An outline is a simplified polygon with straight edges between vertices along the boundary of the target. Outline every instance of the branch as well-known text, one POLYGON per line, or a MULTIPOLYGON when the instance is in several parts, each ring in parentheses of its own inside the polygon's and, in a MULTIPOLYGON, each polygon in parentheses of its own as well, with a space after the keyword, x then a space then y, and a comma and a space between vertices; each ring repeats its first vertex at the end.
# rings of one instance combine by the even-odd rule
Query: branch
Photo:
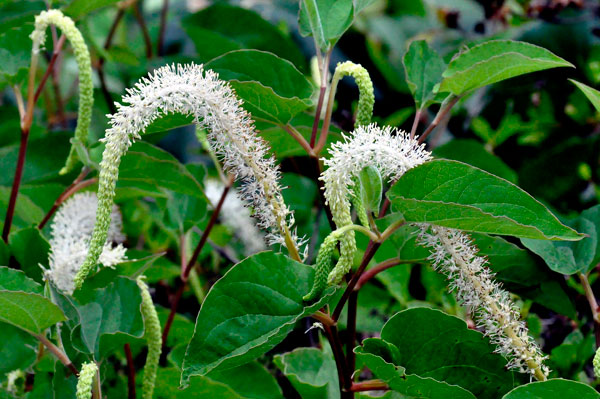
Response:
POLYGON ((136 380, 135 369, 131 349, 130 344, 126 343, 124 346, 124 350, 126 355, 128 372, 128 399, 136 399, 136 387, 135 378, 136 380))
POLYGON ((357 383, 353 383, 349 391, 356 392, 360 392, 377 390, 381 390, 386 391, 390 389, 384 381, 375 379, 377 380, 370 380, 357 383))
POLYGON ((321 114, 323 104, 327 86, 328 73, 331 51, 327 52, 324 59, 320 56, 320 52, 316 43, 317 53, 318 57, 322 63, 320 66, 321 80, 320 90, 317 105, 315 117, 313 124, 310 142, 310 146, 313 147, 315 146, 317 132, 321 114))
POLYGON ((83 181, 84 178, 90 173, 91 169, 88 167, 84 167, 82 171, 78 176, 59 196, 55 201, 53 205, 43 219, 38 225, 38 229, 42 229, 46 224, 61 204, 72 195, 78 191, 84 188, 97 182, 97 178, 90 179, 83 181))
POLYGON ((450 95, 442 104, 437 114, 431 124, 419 138, 418 141, 419 143, 423 143, 427 137, 438 125, 444 118, 455 104, 457 103, 461 96, 450 95))
POLYGON ((592 313, 594 324, 594 329, 596 341, 596 347, 600 347, 600 320, 598 304, 590 284, 588 279, 586 275, 582 273, 577 273, 583 286, 585 293, 587 299, 592 313))
POLYGON ((161 10, 160 19, 160 26, 158 35, 157 48, 157 52, 159 56, 164 56, 164 39, 166 28, 166 23, 168 11, 169 4, 169 0, 163 0, 163 6, 161 10))
POLYGON ((139 25, 141 29, 145 45, 146 51, 146 55, 147 59, 152 58, 152 45, 151 41, 145 21, 142 11, 139 6, 139 2, 135 2, 134 6, 134 14, 139 25))
POLYGON ((380 263, 375 266, 371 268, 361 275, 354 289, 356 291, 360 290, 360 288, 379 273, 384 271, 399 264, 406 263, 397 258, 393 258, 380 263))
POLYGON ((65 352, 64 352, 50 341, 42 334, 33 334, 34 337, 38 339, 41 343, 45 345, 48 350, 65 366, 71 371, 74 375, 79 376, 79 372, 68 357, 65 352))

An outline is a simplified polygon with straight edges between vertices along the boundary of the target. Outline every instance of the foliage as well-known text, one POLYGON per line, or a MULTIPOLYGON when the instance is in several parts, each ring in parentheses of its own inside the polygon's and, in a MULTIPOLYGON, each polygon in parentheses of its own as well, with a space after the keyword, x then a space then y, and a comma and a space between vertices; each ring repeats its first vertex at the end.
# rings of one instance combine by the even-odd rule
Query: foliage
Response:
POLYGON ((186 1, 96 0, 0 1, 0 228, 0 398, 101 397, 274 399, 279 398, 338 398, 597 399, 600 317, 596 297, 600 259, 600 134, 600 45, 597 39, 596 6, 581 1, 381 0, 186 1), (65 204, 75 193, 84 193, 88 203, 71 212, 65 204))

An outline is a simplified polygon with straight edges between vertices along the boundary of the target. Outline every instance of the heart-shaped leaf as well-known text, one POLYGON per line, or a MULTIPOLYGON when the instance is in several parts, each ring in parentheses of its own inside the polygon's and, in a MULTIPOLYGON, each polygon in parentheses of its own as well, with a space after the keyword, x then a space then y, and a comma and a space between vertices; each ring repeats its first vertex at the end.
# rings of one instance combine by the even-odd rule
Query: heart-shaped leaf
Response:
POLYGON ((584 236, 564 225, 543 205, 517 186, 482 170, 460 162, 447 160, 433 160, 408 171, 389 191, 388 195, 394 209, 400 212, 408 222, 427 223, 468 231, 528 238, 560 240, 579 240, 584 236))

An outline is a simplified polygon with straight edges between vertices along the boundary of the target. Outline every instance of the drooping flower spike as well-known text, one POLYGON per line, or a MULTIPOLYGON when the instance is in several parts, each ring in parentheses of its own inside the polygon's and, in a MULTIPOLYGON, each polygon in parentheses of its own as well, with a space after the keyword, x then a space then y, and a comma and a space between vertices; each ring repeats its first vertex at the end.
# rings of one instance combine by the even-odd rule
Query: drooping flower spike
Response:
MULTIPOLYGON (((94 228, 96 212, 98 205, 98 200, 95 193, 86 192, 76 194, 63 203, 54 217, 51 226, 51 231, 49 264, 50 268, 45 271, 45 276, 61 291, 68 294, 72 294, 75 287, 74 280, 88 254, 92 232, 94 228)), ((111 215, 111 222, 108 229, 106 242, 103 246, 99 260, 104 266, 111 267, 120 263, 126 259, 125 254, 126 249, 120 243, 125 240, 122 231, 122 224, 121 215, 116 206, 112 206, 111 215)))
POLYGON ((34 69, 40 49, 44 45, 46 38, 46 30, 49 25, 54 25, 62 31, 71 44, 74 52, 79 72, 79 104, 77 125, 69 154, 64 167, 61 169, 60 174, 65 174, 71 171, 77 163, 78 159, 77 150, 76 150, 79 143, 86 145, 91 121, 93 102, 93 93, 92 70, 89 51, 81 34, 75 25, 72 19, 64 15, 59 10, 54 9, 41 12, 35 19, 35 27, 30 36, 33 42, 32 53, 32 67, 34 69))
POLYGON ((356 64, 350 61, 337 64, 332 80, 331 87, 331 93, 335 93, 338 82, 345 76, 351 76, 354 78, 359 89, 359 100, 357 110, 355 125, 356 127, 369 125, 373 114, 374 100, 375 102, 373 85, 367 70, 359 64, 356 64))
MULTIPOLYGON (((361 126, 356 129, 348 136, 343 136, 343 140, 332 145, 330 151, 330 157, 322 160, 327 168, 322 174, 320 178, 324 183, 324 194, 327 203, 331 210, 333 219, 338 229, 347 225, 352 224, 350 199, 354 196, 353 190, 358 175, 366 166, 374 166, 379 172, 382 179, 392 182, 398 179, 408 170, 425 162, 431 158, 430 153, 424 149, 424 145, 409 137, 405 132, 388 127, 380 127, 372 124, 367 126, 361 126)), ((324 277, 317 273, 316 280, 327 278, 329 283, 338 284, 351 267, 356 247, 354 231, 350 230, 340 237, 340 257, 336 266, 324 277)))
POLYGON ((529 334, 525 323, 521 321, 519 308, 511 301, 509 293, 502 288, 501 284, 494 280, 494 275, 486 265, 487 259, 477 255, 478 249, 472 242, 469 236, 459 231, 443 227, 424 225, 418 239, 421 245, 431 248, 431 254, 429 258, 435 269, 447 276, 450 290, 454 292, 460 303, 471 308, 477 325, 497 348, 496 352, 502 354, 509 360, 508 367, 533 376, 540 381, 546 380, 549 370, 543 363, 545 358, 537 344, 529 334))
POLYGON ((135 280, 140 290, 142 300, 141 309, 144 320, 145 328, 145 334, 148 345, 148 349, 142 385, 142 399, 152 399, 155 386, 156 377, 162 348, 162 331, 159 319, 147 285, 144 280, 144 276, 140 276, 135 280))
POLYGON ((240 191, 243 198, 252 209, 260 227, 269 230, 267 237, 270 243, 284 244, 293 258, 300 260, 299 249, 300 243, 293 229, 293 214, 284 203, 279 182, 280 174, 274 158, 268 155, 268 145, 257 134, 249 114, 241 107, 241 103, 228 83, 219 79, 217 74, 198 65, 191 64, 161 67, 146 78, 142 78, 123 98, 124 104, 117 104, 117 113, 109 116, 110 126, 103 140, 106 146, 100 166, 98 199, 99 203, 96 223, 88 256, 76 279, 75 287, 80 287, 88 273, 96 264, 105 241, 110 221, 110 210, 113 202, 120 161, 134 139, 139 139, 148 125, 166 113, 177 113, 193 116, 196 124, 208 131, 208 141, 218 156, 222 158, 224 168, 242 182, 240 191))

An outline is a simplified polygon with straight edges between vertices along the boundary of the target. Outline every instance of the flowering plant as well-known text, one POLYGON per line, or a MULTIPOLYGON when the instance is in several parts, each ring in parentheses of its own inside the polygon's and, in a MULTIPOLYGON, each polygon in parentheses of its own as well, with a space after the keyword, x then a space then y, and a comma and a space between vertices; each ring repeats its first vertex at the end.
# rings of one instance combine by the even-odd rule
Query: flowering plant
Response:
POLYGON ((1 112, 0 149, 6 172, 0 179, 1 240, 0 248, 0 398, 76 397, 82 398, 352 398, 577 399, 600 398, 595 381, 600 375, 600 317, 594 290, 600 258, 600 207, 596 204, 599 92, 579 79, 598 83, 596 43, 587 58, 528 36, 553 12, 559 27, 564 10, 590 23, 591 6, 575 0, 562 11, 523 1, 481 6, 480 2, 337 0, 202 5, 195 11, 193 2, 92 1, 24 2, 10 0, 0 5, 0 52, 8 61, 0 67, 1 112), (583 132, 566 139, 566 131, 583 132))

